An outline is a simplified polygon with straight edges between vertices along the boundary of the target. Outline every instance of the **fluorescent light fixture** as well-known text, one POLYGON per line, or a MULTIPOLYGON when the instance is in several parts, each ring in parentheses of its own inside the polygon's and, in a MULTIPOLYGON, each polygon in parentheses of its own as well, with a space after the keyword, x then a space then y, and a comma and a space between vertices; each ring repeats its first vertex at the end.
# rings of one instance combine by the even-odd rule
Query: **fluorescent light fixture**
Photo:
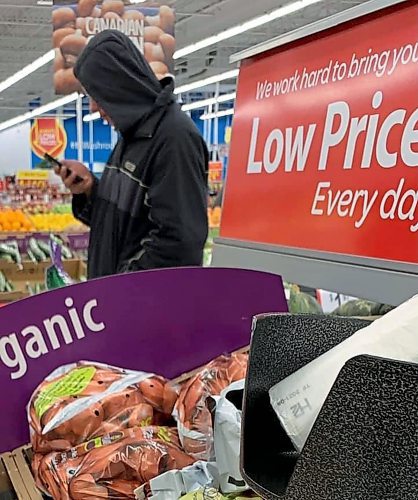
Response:
POLYGON ((42 106, 39 107, 31 111, 1 123, 0 124, 0 131, 2 131, 24 122, 29 120, 33 118, 49 112, 72 102, 76 101, 79 95, 78 93, 73 93, 73 94, 66 96, 42 106))
POLYGON ((174 59, 179 59, 200 50, 236 36, 269 23, 273 21, 303 9, 311 5, 321 2, 322 0, 297 0, 297 1, 287 4, 268 13, 257 17, 238 25, 225 30, 217 34, 204 39, 176 51, 174 55, 174 59))
POLYGON ((215 105, 218 103, 222 103, 230 101, 235 100, 236 96, 235 91, 234 93, 222 95, 217 98, 216 97, 203 100, 199 100, 199 101, 188 104, 182 106, 182 111, 189 111, 198 109, 206 107, 211 105, 215 105))
POLYGON ((209 120, 213 119, 227 116, 234 115, 234 108, 226 110, 217 112, 218 113, 211 113, 205 114, 200 117, 201 120, 209 120))
POLYGON ((0 92, 2 92, 20 81, 35 71, 39 69, 45 65, 53 60, 55 56, 54 50, 51 50, 25 67, 20 70, 5 80, 0 83, 0 92))
POLYGON ((236 78, 239 74, 239 70, 235 69, 230 71, 212 76, 205 79, 199 80, 176 88, 174 92, 175 94, 179 94, 187 92, 223 81, 236 78))
POLYGON ((100 112, 96 112, 84 116, 83 121, 85 122, 89 122, 97 120, 101 118, 100 112))

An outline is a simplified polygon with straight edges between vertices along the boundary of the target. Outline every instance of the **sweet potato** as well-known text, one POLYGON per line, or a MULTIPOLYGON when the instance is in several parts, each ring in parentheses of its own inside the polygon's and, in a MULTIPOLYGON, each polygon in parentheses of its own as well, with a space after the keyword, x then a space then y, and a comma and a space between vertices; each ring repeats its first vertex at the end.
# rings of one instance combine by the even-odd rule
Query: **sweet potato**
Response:
POLYGON ((54 74, 54 87, 57 94, 70 94, 74 92, 81 91, 81 87, 78 81, 75 76, 72 68, 65 69, 59 70, 54 74))
POLYGON ((67 66, 72 67, 74 66, 79 56, 86 46, 87 44, 87 38, 83 37, 80 31, 79 31, 74 34, 66 36, 60 43, 60 48, 63 56, 65 60, 67 66))
POLYGON ((53 47, 58 49, 61 43, 61 42, 66 36, 75 34, 75 30, 74 27, 63 27, 65 28, 60 28, 54 31, 52 37, 53 35, 53 47))
POLYGON ((173 57, 175 51, 176 43, 175 39, 172 35, 168 34, 162 34, 159 39, 159 42, 161 46, 165 56, 165 60, 167 61, 171 61, 173 57))
POLYGON ((122 0, 104 0, 102 6, 102 16, 103 18, 105 14, 109 12, 113 12, 117 14, 121 17, 123 16, 125 8, 124 3, 122 0))
POLYGON ((153 43, 155 44, 159 42, 159 39, 164 32, 159 27, 155 26, 148 26, 144 28, 144 41, 147 42, 153 43))
POLYGON ((106 440, 90 449, 88 443, 73 449, 64 454, 53 453, 42 458, 37 455, 33 462, 33 467, 37 467, 37 477, 40 488, 56 498, 65 500, 74 499, 89 499, 108 498, 113 500, 120 499, 134 498, 134 490, 164 472, 175 469, 181 469, 192 464, 195 460, 182 451, 176 430, 162 427, 132 428, 122 434, 119 440, 108 445, 106 440))
POLYGON ((90 474, 85 474, 80 476, 75 480, 71 482, 70 487, 70 492, 72 500, 87 500, 88 498, 95 499, 109 499, 109 492, 107 488, 96 483, 92 475, 90 474))
POLYGON ((172 420, 171 414, 177 395, 175 391, 164 378, 133 372, 127 373, 114 368, 105 369, 100 365, 95 366, 82 363, 73 367, 57 378, 48 379, 35 391, 29 406, 29 416, 32 432, 32 443, 35 451, 45 453, 56 450, 62 451, 79 445, 96 437, 123 431, 132 427, 159 424, 164 425, 172 420), (66 410, 71 405, 78 405, 70 418, 64 417, 66 410), (51 383, 61 386, 57 396, 51 396, 51 383), (67 388, 75 386, 73 380, 78 381, 79 389, 75 392, 67 392, 67 388), (119 388, 111 389, 116 381, 119 388), (39 397, 41 402, 46 400, 46 406, 39 403, 39 397))
POLYGON ((70 27, 74 28, 76 20, 76 14, 74 10, 70 7, 60 7, 52 11, 52 22, 54 30, 66 27, 70 27))
POLYGON ((140 22, 144 21, 145 17, 143 13, 137 10, 126 10, 123 15, 123 19, 130 20, 138 21, 140 22))
POLYGON ((78 3, 77 9, 77 13, 79 17, 88 17, 92 15, 93 10, 97 5, 97 0, 79 0, 78 3))
POLYGON ((159 26, 163 31, 168 32, 173 32, 174 28, 175 20, 175 14, 172 8, 168 6, 164 5, 160 7, 159 19, 160 18, 159 26))
POLYGON ((61 52, 60 49, 55 49, 55 57, 53 67, 54 73, 60 70, 62 70, 66 68, 66 65, 64 57, 63 57, 61 52))
POLYGON ((212 436, 212 420, 206 404, 208 396, 217 396, 234 382, 245 378, 248 359, 246 354, 234 354, 230 356, 222 356, 216 359, 183 386, 176 404, 174 412, 178 423, 179 434, 184 448, 186 452, 197 459, 206 460, 210 459, 212 436))

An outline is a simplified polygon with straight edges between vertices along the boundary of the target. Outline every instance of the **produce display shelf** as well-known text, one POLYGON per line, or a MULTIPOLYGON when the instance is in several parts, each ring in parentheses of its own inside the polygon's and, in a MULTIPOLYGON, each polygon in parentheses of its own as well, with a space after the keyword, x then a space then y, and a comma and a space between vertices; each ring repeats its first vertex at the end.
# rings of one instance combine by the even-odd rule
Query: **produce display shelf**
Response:
POLYGON ((47 232, 33 232, 29 233, 13 232, 0 232, 0 243, 7 241, 14 240, 18 243, 19 249, 22 253, 26 252, 28 247, 28 243, 31 238, 39 239, 47 241, 49 238, 51 233, 55 234, 67 242, 72 250, 79 251, 88 249, 89 239, 89 232, 86 231, 77 233, 71 232, 54 232, 51 231, 47 232))
MULTIPOLYGON (((30 466, 33 456, 32 447, 28 444, 13 451, 0 456, 0 500, 41 500, 49 498, 41 494, 37 487, 30 466)), ((181 375, 172 380, 172 384, 182 384, 186 382, 202 370, 203 366, 181 375)), ((237 354, 249 353, 249 346, 233 352, 237 354)))
MULTIPOLYGON (((29 297, 29 293, 27 289, 27 283, 33 284, 38 283, 43 284, 45 281, 45 273, 47 268, 51 266, 51 261, 48 261, 35 263, 31 261, 23 261, 21 270, 18 268, 17 264, 3 261, 0 260, 0 270, 13 285, 15 289, 11 292, 0 292, 0 304, 9 303, 29 297)), ((64 269, 74 281, 80 281, 82 277, 87 275, 87 264, 83 260, 77 259, 70 259, 63 261, 64 269)))

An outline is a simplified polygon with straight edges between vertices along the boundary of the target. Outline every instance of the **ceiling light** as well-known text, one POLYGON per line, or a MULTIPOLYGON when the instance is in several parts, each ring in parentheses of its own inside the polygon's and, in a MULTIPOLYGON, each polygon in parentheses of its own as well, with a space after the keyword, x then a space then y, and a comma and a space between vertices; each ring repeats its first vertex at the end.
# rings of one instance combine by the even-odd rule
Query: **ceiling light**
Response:
POLYGON ((188 104, 182 106, 182 111, 189 111, 198 109, 206 107, 211 105, 215 105, 218 103, 222 103, 234 100, 236 97, 235 91, 234 93, 222 95, 217 98, 216 97, 203 100, 199 100, 199 101, 188 104))
POLYGON ((204 39, 176 51, 174 55, 174 59, 179 59, 202 49, 216 44, 224 40, 226 40, 248 31, 264 25, 278 19, 298 11, 324 0, 297 0, 297 1, 287 4, 267 14, 257 17, 238 25, 225 30, 217 34, 204 39))
POLYGON ((207 120, 224 117, 227 116, 234 115, 234 109, 232 108, 224 111, 220 111, 216 113, 211 113, 205 114, 200 117, 201 120, 207 120))
POLYGON ((88 114, 84 116, 83 121, 85 122, 89 122, 97 120, 101 118, 100 112, 96 112, 94 113, 88 114))
POLYGON ((239 70, 238 69, 208 77, 208 78, 193 82, 176 88, 174 92, 175 94, 179 94, 187 92, 223 81, 236 78, 239 74, 239 70))
POLYGON ((45 65, 53 60, 55 56, 54 50, 51 50, 25 67, 20 70, 5 80, 0 83, 0 92, 4 91, 26 77, 27 76, 45 65))
POLYGON ((79 95, 78 93, 73 93, 73 94, 66 96, 42 106, 39 107, 31 111, 1 123, 0 124, 0 131, 2 131, 36 117, 70 103, 76 101, 79 95))

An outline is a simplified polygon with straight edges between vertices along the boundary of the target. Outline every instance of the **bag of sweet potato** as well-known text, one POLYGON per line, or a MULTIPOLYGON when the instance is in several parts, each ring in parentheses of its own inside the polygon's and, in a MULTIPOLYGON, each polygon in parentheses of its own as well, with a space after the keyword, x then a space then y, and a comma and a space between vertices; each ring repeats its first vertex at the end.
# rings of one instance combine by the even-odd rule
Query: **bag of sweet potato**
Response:
POLYGON ((28 406, 28 416, 34 453, 45 453, 65 451, 98 437, 136 427, 170 424, 172 411, 177 399, 177 393, 171 384, 164 378, 150 374, 126 370, 90 362, 82 362, 60 368, 52 373, 35 391, 28 406))
POLYGON ((134 499, 137 488, 165 472, 190 466, 195 461, 182 450, 176 429, 164 427, 138 427, 111 433, 103 437, 84 444, 64 453, 55 452, 44 456, 39 454, 35 455, 33 467, 36 472, 37 483, 41 490, 58 500, 88 500, 107 499, 111 500, 134 499))

